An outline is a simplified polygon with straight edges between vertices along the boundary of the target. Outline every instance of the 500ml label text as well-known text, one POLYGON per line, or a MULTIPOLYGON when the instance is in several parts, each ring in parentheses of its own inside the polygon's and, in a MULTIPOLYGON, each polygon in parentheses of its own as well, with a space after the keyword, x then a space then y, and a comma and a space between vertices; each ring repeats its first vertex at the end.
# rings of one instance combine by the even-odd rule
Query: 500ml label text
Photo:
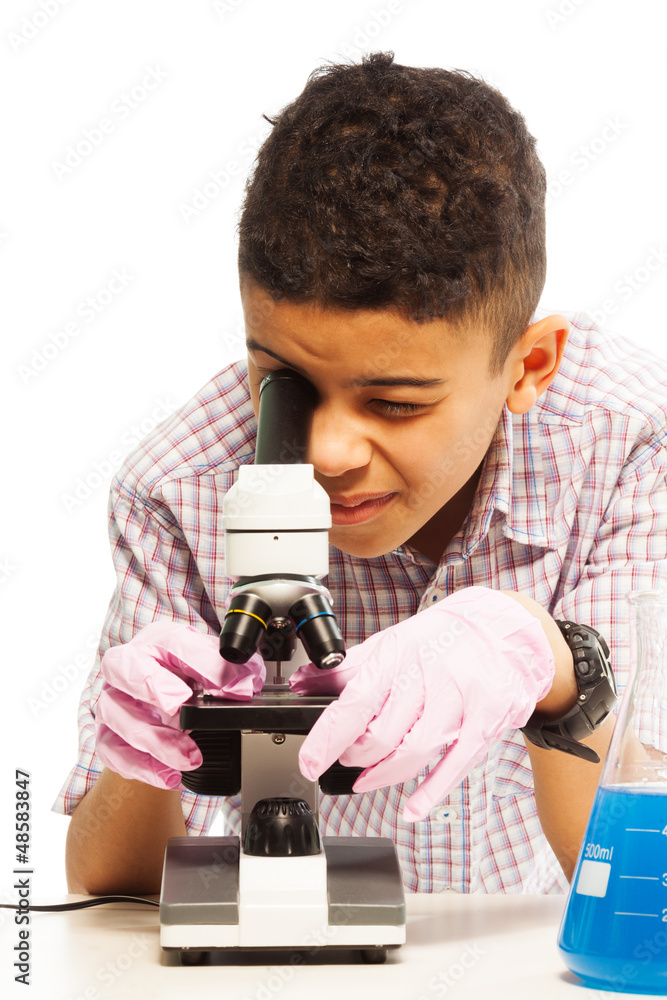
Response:
POLYGON ((611 861, 613 853, 613 847, 609 848, 605 848, 598 844, 590 842, 586 844, 584 852, 584 858, 598 860, 611 861))

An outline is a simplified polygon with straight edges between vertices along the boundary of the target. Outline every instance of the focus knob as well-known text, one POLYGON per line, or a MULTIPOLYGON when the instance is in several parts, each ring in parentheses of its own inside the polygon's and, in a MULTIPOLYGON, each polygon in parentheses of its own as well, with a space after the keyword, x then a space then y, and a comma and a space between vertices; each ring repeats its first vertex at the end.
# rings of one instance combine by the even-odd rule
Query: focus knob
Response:
POLYGON ((246 855, 266 857, 308 856, 319 854, 322 850, 320 836, 315 817, 309 805, 304 800, 284 797, 261 799, 255 805, 248 820, 244 841, 243 850, 246 855))

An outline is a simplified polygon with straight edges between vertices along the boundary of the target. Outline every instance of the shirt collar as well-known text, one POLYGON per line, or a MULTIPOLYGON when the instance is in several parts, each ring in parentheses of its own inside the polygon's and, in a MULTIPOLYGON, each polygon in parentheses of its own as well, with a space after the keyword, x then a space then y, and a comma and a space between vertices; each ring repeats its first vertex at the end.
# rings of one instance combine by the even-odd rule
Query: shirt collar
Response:
POLYGON ((494 518, 503 519, 501 529, 504 536, 523 544, 546 548, 556 547, 557 542, 547 516, 547 495, 540 443, 540 432, 537 406, 532 407, 526 414, 511 414, 505 405, 501 417, 486 455, 472 507, 463 534, 461 555, 466 559, 488 533, 494 518))

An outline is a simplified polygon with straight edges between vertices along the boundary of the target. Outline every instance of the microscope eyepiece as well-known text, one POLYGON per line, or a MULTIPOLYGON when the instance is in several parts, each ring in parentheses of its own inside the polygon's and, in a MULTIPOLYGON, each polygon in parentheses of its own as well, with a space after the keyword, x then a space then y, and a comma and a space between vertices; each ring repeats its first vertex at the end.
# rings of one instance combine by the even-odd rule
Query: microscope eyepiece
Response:
POLYGON ((300 464, 305 463, 312 416, 317 400, 317 393, 313 385, 300 374, 290 369, 279 369, 266 376, 261 382, 255 460, 255 464, 300 464))

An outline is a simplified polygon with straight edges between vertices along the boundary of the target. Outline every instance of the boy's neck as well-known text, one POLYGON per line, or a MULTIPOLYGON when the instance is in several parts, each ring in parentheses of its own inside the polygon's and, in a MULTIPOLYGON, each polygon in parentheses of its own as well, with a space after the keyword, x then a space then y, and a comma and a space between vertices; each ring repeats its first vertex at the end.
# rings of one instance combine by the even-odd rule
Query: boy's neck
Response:
POLYGON ((440 561, 442 555, 451 540, 457 533, 465 521, 471 509, 482 468, 481 463, 473 475, 455 495, 427 522, 406 542, 437 565, 440 561))

